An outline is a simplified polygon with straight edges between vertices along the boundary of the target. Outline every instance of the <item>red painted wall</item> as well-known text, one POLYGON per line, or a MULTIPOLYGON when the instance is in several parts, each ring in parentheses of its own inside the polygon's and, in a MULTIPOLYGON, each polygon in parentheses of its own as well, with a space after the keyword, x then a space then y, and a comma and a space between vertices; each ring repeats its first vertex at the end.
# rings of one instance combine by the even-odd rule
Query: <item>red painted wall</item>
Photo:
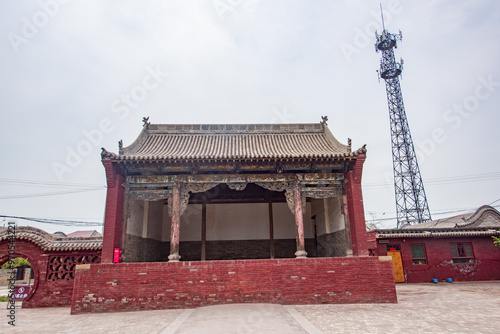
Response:
MULTIPOLYGON (((23 302, 23 308, 62 306, 69 306, 71 303, 71 299, 73 287, 73 279, 68 279, 52 281, 47 281, 48 258, 52 255, 77 255, 96 254, 101 252, 54 252, 46 253, 38 246, 29 241, 16 239, 15 244, 16 252, 14 256, 19 257, 27 258, 31 265, 34 272, 34 278, 33 287, 29 295, 23 302)), ((0 242, 0 265, 8 261, 8 240, 4 240, 0 242)))
POLYGON ((350 257, 348 258, 324 258, 226 261, 134 263, 106 264, 90 265, 90 269, 77 269, 76 274, 71 313, 76 314, 82 313, 195 307, 214 304, 255 302, 260 303, 302 304, 343 303, 396 303, 397 299, 391 261, 380 261, 378 257, 350 257))
POLYGON ((123 184, 125 180, 120 171, 118 166, 114 165, 108 160, 103 160, 103 164, 106 172, 107 186, 107 190, 104 225, 103 231, 102 260, 103 263, 112 263, 113 261, 114 248, 121 248, 122 226, 122 222, 124 199, 124 189, 123 184))
POLYGON ((364 211, 363 199, 361 183, 362 179, 362 172, 363 166, 366 156, 364 155, 359 155, 353 165, 351 170, 345 174, 346 184, 346 194, 347 198, 348 214, 350 225, 351 238, 353 255, 358 256, 364 256, 368 255, 368 246, 366 226, 364 211))
MULTIPOLYGON (((383 239, 389 240, 389 244, 400 244, 403 261, 403 265, 408 283, 431 282, 434 277, 441 281, 451 278, 456 281, 500 280, 500 249, 494 245, 490 237, 458 237, 453 238, 429 238, 383 239), (474 263, 452 263, 450 244, 457 242, 468 242, 472 244, 474 259, 474 263), (412 262, 411 251, 411 244, 424 244, 427 260, 427 265, 414 265, 412 262)), ((386 255, 387 244, 381 244, 377 242, 377 249, 378 255, 386 255)))

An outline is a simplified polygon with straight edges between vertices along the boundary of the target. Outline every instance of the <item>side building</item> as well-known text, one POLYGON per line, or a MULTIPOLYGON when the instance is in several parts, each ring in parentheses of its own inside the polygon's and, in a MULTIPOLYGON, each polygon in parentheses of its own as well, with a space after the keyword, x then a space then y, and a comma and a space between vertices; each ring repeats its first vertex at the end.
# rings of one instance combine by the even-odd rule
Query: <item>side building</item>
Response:
POLYGON ((491 206, 486 205, 479 208, 474 212, 427 222, 421 224, 404 226, 400 229, 388 230, 378 230, 370 232, 372 241, 370 247, 373 255, 391 255, 393 259, 396 282, 407 282, 411 283, 430 282, 434 279, 444 281, 450 278, 454 281, 500 280, 500 248, 494 245, 492 236, 500 236, 500 213, 491 206))

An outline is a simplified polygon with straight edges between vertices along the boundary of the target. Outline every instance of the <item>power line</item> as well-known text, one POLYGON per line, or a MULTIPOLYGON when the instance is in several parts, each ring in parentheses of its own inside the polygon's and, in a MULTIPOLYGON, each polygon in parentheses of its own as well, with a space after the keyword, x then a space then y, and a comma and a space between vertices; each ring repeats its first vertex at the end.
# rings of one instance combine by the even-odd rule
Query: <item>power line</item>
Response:
POLYGON ((0 200, 13 199, 23 199, 28 198, 41 197, 52 196, 69 194, 80 193, 99 190, 103 190, 106 188, 100 187, 98 188, 94 188, 75 190, 71 191, 71 190, 66 191, 54 192, 46 193, 28 194, 22 195, 4 196, 0 196, 0 200))
MULTIPOLYGON (((477 208, 470 208, 468 209, 457 209, 445 211, 437 212, 435 212, 431 213, 435 216, 438 215, 442 215, 446 214, 464 212, 472 212, 473 210, 477 210, 477 208)), ((368 220, 368 221, 375 222, 379 222, 395 220, 398 218, 396 217, 389 217, 387 218, 381 218, 368 220)), ((496 205, 491 207, 496 208, 500 207, 500 205, 496 205)), ((494 202, 496 202, 500 200, 500 199, 498 200, 494 202)))
POLYGON ((66 226, 101 226, 104 224, 101 222, 88 222, 72 220, 52 219, 39 218, 27 217, 16 216, 0 215, 0 218, 20 219, 23 220, 31 221, 40 223, 51 224, 66 226))
POLYGON ((105 186, 98 184, 93 184, 73 183, 51 182, 47 181, 27 180, 14 179, 4 178, 0 178, 0 183, 5 184, 19 185, 28 186, 42 186, 47 187, 80 188, 96 188, 98 187, 105 188, 105 186))
MULTIPOLYGON (((426 179, 426 184, 433 185, 441 185, 450 184, 465 183, 485 181, 500 179, 500 175, 499 171, 494 173, 488 173, 468 175, 457 176, 451 177, 445 177, 430 179, 426 179)), ((391 188, 394 184, 387 182, 375 182, 373 183, 366 183, 363 185, 363 189, 371 190, 372 189, 391 188)))
POLYGON ((489 205, 493 204, 499 201, 500 201, 500 198, 488 204, 489 205))

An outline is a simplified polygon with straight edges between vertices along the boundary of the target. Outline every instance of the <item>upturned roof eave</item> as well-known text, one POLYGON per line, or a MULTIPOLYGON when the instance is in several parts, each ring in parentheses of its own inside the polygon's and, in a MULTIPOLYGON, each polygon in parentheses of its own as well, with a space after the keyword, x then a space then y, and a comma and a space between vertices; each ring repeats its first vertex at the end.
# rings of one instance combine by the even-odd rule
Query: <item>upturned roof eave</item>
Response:
POLYGON ((258 157, 254 156, 246 157, 239 156, 227 157, 212 157, 208 156, 198 157, 172 157, 156 155, 158 156, 145 156, 123 155, 110 152, 102 148, 102 160, 109 160, 118 163, 132 163, 136 162, 140 163, 147 162, 167 162, 174 163, 197 162, 230 162, 234 161, 243 162, 257 162, 280 161, 327 161, 325 160, 337 161, 354 160, 361 156, 366 154, 366 144, 364 146, 355 151, 330 155, 290 156, 279 157, 273 156, 262 156, 258 157))

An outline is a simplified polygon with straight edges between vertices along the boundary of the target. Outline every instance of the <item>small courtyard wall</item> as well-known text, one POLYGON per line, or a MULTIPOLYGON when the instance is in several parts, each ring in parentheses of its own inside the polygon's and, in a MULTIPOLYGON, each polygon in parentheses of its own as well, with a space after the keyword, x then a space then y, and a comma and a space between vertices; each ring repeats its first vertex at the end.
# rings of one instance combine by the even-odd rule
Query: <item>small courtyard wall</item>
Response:
MULTIPOLYGON (((14 257, 23 257, 29 261, 34 272, 31 291, 23 302, 23 308, 62 306, 69 306, 71 302, 73 283, 74 268, 77 262, 85 262, 89 259, 97 260, 100 256, 100 251, 77 251, 73 252, 69 251, 64 252, 54 251, 50 252, 44 250, 30 241, 17 239, 15 241, 15 252, 14 257), (57 264, 54 260, 50 265, 49 261, 54 259, 63 259, 67 262, 57 264)), ((2 240, 0 243, 0 265, 8 261, 8 240, 2 240)))

